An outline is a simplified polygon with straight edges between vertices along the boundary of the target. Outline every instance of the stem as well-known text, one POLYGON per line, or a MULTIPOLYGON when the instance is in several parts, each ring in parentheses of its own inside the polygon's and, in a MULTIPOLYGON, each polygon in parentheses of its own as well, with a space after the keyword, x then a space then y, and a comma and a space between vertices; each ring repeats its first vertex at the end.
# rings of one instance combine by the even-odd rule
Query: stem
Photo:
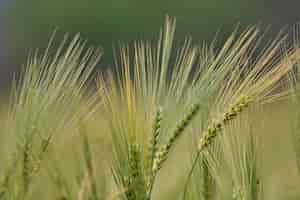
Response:
POLYGON ((152 193, 155 180, 156 176, 157 173, 153 175, 152 180, 151 182, 149 191, 147 196, 147 200, 151 200, 152 193))
POLYGON ((187 178, 184 188, 183 197, 182 199, 184 199, 182 200, 186 199, 187 191, 188 187, 188 183, 190 182, 193 172, 200 157, 200 153, 202 152, 198 151, 197 152, 196 156, 192 164, 192 167, 189 172, 187 178))

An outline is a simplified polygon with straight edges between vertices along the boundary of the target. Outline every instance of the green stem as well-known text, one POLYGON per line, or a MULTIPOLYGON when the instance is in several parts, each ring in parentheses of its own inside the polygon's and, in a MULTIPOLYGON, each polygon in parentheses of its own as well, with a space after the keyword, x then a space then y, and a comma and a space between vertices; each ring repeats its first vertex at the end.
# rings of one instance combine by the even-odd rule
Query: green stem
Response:
POLYGON ((183 200, 186 199, 187 192, 188 188, 188 185, 191 179, 193 172, 196 167, 196 165, 200 157, 200 153, 202 152, 198 151, 197 152, 196 156, 192 164, 192 167, 189 172, 187 178, 184 188, 183 194, 183 198, 182 198, 183 200))

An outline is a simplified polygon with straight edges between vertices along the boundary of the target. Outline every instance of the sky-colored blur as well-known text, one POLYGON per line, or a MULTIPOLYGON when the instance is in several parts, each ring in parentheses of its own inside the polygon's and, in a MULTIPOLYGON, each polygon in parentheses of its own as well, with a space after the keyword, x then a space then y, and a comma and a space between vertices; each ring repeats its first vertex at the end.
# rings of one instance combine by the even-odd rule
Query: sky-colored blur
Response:
POLYGON ((264 25, 271 25, 271 32, 274 33, 287 25, 292 25, 300 21, 300 0, 150 0, 37 0, 0 0, 0 88, 5 88, 12 78, 12 72, 16 71, 25 60, 26 56, 30 50, 40 47, 45 47, 50 36, 54 29, 58 28, 58 36, 67 33, 73 34, 80 32, 84 38, 89 40, 89 44, 100 46, 103 48, 105 55, 102 62, 102 66, 108 66, 113 63, 112 56, 112 47, 117 45, 119 41, 128 42, 137 39, 155 39, 160 28, 163 23, 166 14, 177 17, 177 32, 178 44, 183 38, 187 34, 191 35, 196 42, 205 41, 211 41, 214 37, 217 31, 219 31, 218 38, 221 41, 233 30, 238 23, 243 27, 250 24, 260 23, 264 25))

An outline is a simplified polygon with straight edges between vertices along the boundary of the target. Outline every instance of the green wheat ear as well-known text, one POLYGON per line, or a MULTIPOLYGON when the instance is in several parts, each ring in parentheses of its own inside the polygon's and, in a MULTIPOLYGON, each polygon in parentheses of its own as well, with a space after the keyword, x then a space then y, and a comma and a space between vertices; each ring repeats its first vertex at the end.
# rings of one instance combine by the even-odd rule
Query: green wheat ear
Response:
POLYGON ((155 155, 158 149, 159 137, 161 133, 161 129, 162 115, 162 109, 163 108, 159 107, 155 115, 153 127, 153 130, 150 147, 151 159, 151 167, 153 164, 153 160, 154 162, 155 155))
POLYGON ((132 144, 130 147, 129 164, 129 169, 130 171, 129 176, 125 181, 125 194, 128 200, 145 200, 147 192, 146 191, 146 184, 144 175, 142 171, 141 158, 141 150, 140 146, 136 144, 132 144))
POLYGON ((171 136, 167 142, 167 143, 162 146, 159 151, 156 152, 152 167, 152 179, 150 193, 151 196, 151 192, 155 179, 156 175, 161 168, 163 164, 166 160, 171 149, 174 145, 174 144, 178 139, 184 131, 186 128, 191 122, 198 112, 200 108, 200 104, 194 104, 191 108, 190 110, 177 125, 171 136))
POLYGON ((244 96, 246 97, 241 98, 237 103, 230 107, 228 111, 224 113, 223 117, 219 120, 215 122, 208 126, 207 130, 203 134, 201 138, 200 139, 198 146, 198 151, 201 152, 206 148, 212 143, 214 139, 220 131, 224 126, 225 125, 236 118, 237 117, 239 113, 243 112, 249 105, 252 101, 250 97, 244 96))
MULTIPOLYGON (((233 105, 229 107, 228 111, 223 114, 222 118, 211 123, 201 137, 199 141, 196 156, 194 161, 193 162, 192 166, 193 166, 188 175, 187 182, 184 189, 183 194, 183 199, 185 199, 187 194, 187 185, 191 177, 197 162, 200 157, 201 153, 212 144, 214 140, 225 126, 228 123, 238 117, 238 115, 246 109, 252 101, 250 97, 246 96, 244 96, 233 105)), ((209 193, 211 192, 211 189, 208 184, 204 184, 204 189, 203 196, 205 196, 209 199, 211 197, 209 193)), ((207 167, 205 170, 205 163, 203 163, 204 175, 205 183, 208 183, 209 173, 207 167)))
POLYGON ((200 108, 200 104, 194 104, 191 108, 190 110, 177 125, 171 136, 168 140, 160 149, 156 154, 155 157, 152 168, 153 174, 156 174, 161 168, 163 164, 167 158, 169 153, 171 149, 174 145, 175 143, 182 134, 187 127, 191 122, 198 112, 200 108))
POLYGON ((148 184, 148 199, 151 199, 151 196, 152 190, 156 175, 161 168, 165 160, 166 160, 171 149, 174 145, 176 141, 186 128, 191 122, 198 112, 200 108, 200 104, 194 104, 189 111, 177 125, 171 136, 167 142, 159 149, 157 148, 158 144, 158 138, 160 134, 162 117, 162 110, 160 107, 157 111, 156 116, 154 120, 153 132, 152 151, 152 161, 151 159, 152 166, 148 184))
POLYGON ((151 187, 151 183, 153 178, 152 169, 153 164, 155 157, 155 155, 158 149, 159 139, 161 132, 162 113, 162 107, 158 107, 158 108, 155 114, 153 126, 152 136, 150 139, 149 152, 148 167, 147 165, 148 171, 148 182, 147 184, 149 188, 151 187))

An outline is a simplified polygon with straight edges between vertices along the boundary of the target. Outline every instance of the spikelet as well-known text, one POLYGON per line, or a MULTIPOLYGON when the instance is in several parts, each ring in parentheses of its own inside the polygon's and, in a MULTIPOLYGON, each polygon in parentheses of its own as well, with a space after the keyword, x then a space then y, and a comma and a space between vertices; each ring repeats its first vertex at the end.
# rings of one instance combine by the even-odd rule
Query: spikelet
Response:
POLYGON ((29 186, 31 178, 33 168, 32 167, 31 152, 31 147, 30 143, 26 143, 24 146, 23 154, 23 158, 22 162, 23 162, 22 170, 23 188, 23 196, 24 194, 25 196, 28 191, 29 186))
POLYGON ((155 120, 154 119, 153 133, 152 150, 152 155, 153 157, 157 149, 158 142, 161 130, 162 113, 162 109, 163 108, 159 107, 156 113, 155 120))
POLYGON ((142 175, 141 156, 141 151, 139 145, 135 144, 134 144, 130 146, 129 168, 130 170, 129 178, 128 176, 125 180, 125 185, 126 191, 125 189, 125 194, 128 200, 137 200, 141 199, 142 200, 146 199, 146 186, 143 174, 142 175))
POLYGON ((156 174, 158 170, 162 167, 162 165, 167 158, 168 154, 176 141, 181 135, 187 127, 191 122, 198 112, 200 108, 200 104, 194 104, 191 108, 190 110, 177 125, 171 136, 167 142, 162 146, 160 150, 156 153, 152 168, 153 174, 156 174))
POLYGON ((251 103, 251 99, 249 97, 245 96, 246 97, 241 98, 235 105, 231 106, 227 112, 223 115, 222 119, 216 122, 214 122, 209 126, 200 139, 198 146, 198 151, 202 151, 206 148, 212 143, 214 139, 220 131, 224 126, 226 124, 237 117, 239 113, 240 113, 246 109, 249 105, 251 103))
POLYGON ((160 107, 158 107, 157 111, 156 111, 154 119, 152 136, 150 139, 149 151, 148 160, 147 158, 148 164, 147 168, 148 170, 148 176, 147 178, 148 182, 147 184, 149 189, 151 187, 151 183, 153 178, 152 169, 153 163, 155 156, 156 153, 158 149, 159 138, 161 131, 162 112, 162 108, 160 107))

